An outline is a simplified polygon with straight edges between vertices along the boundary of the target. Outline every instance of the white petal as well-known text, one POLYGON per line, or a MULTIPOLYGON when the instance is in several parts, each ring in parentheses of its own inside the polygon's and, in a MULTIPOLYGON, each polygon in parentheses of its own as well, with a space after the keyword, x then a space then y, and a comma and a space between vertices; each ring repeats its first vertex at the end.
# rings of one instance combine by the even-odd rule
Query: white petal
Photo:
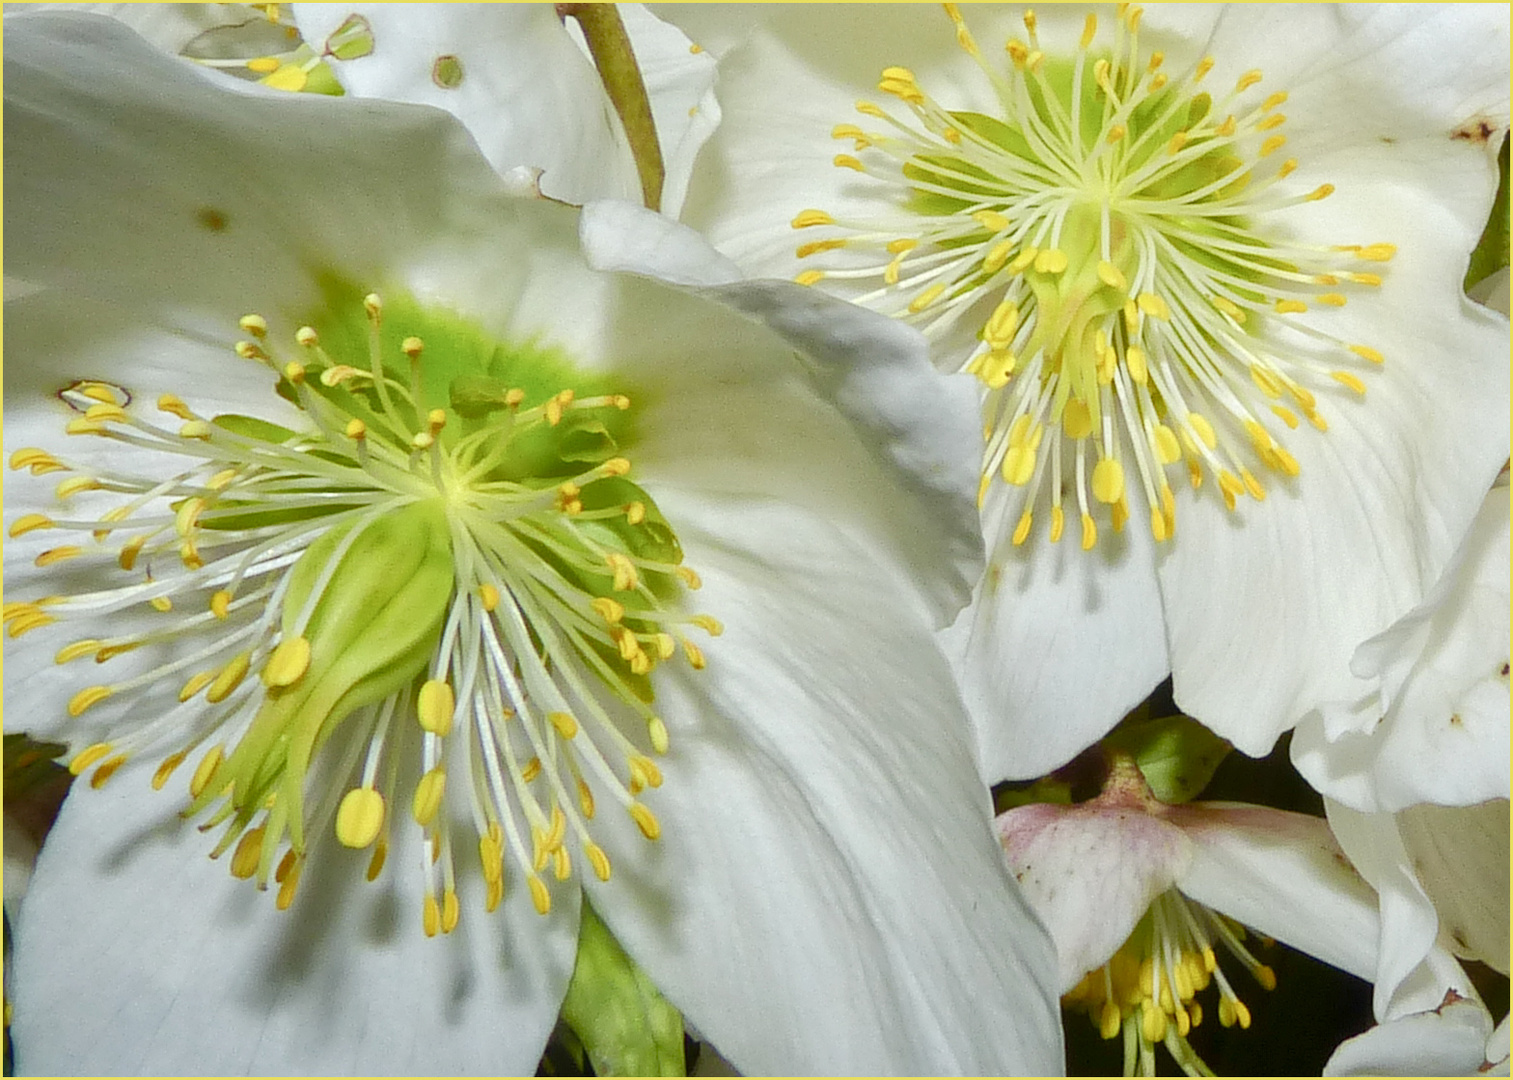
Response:
POLYGON ((1448 988, 1467 998, 1476 994, 1457 963, 1436 943, 1439 927, 1433 904, 1416 878, 1392 815, 1362 814, 1325 799, 1330 826, 1350 860, 1378 893, 1381 930, 1372 1006, 1378 1021, 1435 1008, 1448 988))
POLYGON ((418 831, 404 821, 394 830, 387 868, 375 884, 363 881, 368 853, 345 851, 332 842, 313 852, 293 905, 283 913, 250 882, 231 879, 225 862, 205 858, 213 839, 178 818, 178 798, 149 790, 147 768, 128 765, 100 792, 81 787, 70 795, 43 851, 17 930, 14 1036, 19 1069, 39 1074, 482 1074, 531 1072, 554 1024, 576 952, 576 906, 569 895, 551 920, 537 917, 518 879, 493 917, 483 914, 482 880, 475 874, 458 877, 463 913, 455 934, 428 940, 421 929, 418 831))
POLYGON ((586 257, 596 269, 640 273, 678 284, 695 285, 719 285, 740 281, 743 275, 737 266, 716 251, 695 231, 629 202, 607 200, 590 203, 583 208, 580 231, 586 257))
POLYGON ((1346 860, 1324 820, 1300 814, 1240 804, 1198 803, 1172 808, 1168 818, 1186 832, 1196 848, 1191 869, 1177 885, 1184 894, 1317 958, 1367 979, 1375 975, 1378 926, 1375 895, 1346 860))
POLYGON ((1067 993, 1086 973, 1103 965, 1125 941, 1157 896, 1174 886, 1189 871, 1194 847, 1181 829, 1137 807, 1031 804, 1002 813, 994 822, 1012 869, 1028 900, 1051 932, 1059 961, 1060 993, 1067 993))
POLYGON ((1025 779, 1051 772, 1104 735, 1168 673, 1166 637, 1153 566, 1152 542, 1145 529, 1133 528, 1105 539, 1092 553, 1079 550, 1075 525, 1058 545, 1050 545, 1042 522, 1024 547, 1011 547, 993 521, 991 508, 1004 488, 994 486, 985 519, 989 545, 998 547, 975 591, 972 603, 942 637, 976 723, 985 780, 1025 779))
MULTIPOLYGON (((1060 1067, 1060 1035, 1050 942, 1013 886, 991 832, 986 792, 977 781, 963 713, 923 625, 872 599, 889 574, 820 514, 737 499, 657 493, 705 584, 694 599, 725 622, 725 634, 705 648, 710 666, 700 673, 659 669, 658 702, 672 735, 663 785, 649 800, 664 822, 659 844, 591 894, 606 923, 697 1030, 743 1072, 759 1074, 1040 1072, 1060 1067)), ((634 831, 621 814, 605 814, 603 828, 634 831)))
POLYGON ((208 31, 241 26, 250 23, 272 26, 263 14, 244 4, 147 3, 48 3, 33 5, 12 5, 6 12, 7 20, 43 11, 69 11, 107 15, 129 26, 157 47, 177 56, 198 37, 208 31))
POLYGON ((1454 1002, 1434 1011, 1414 1013, 1373 1028, 1340 1044, 1323 1069, 1323 1076, 1432 1076, 1475 1075, 1483 1065, 1485 1045, 1492 1029, 1492 1020, 1484 1006, 1470 1000, 1454 1002))
POLYGON ((1506 975, 1509 963, 1509 802, 1498 798, 1473 807, 1412 806, 1396 815, 1406 854, 1439 914, 1442 928, 1463 955, 1478 959, 1506 975))
POLYGON ((1507 488, 1498 487, 1487 498, 1457 556, 1425 600, 1388 629, 1359 646, 1351 668, 1378 689, 1366 697, 1368 726, 1362 731, 1331 731, 1316 718, 1302 724, 1291 748, 1295 764, 1318 790, 1360 810, 1395 810, 1420 802, 1460 805, 1508 795, 1506 762, 1509 750, 1508 677, 1508 590, 1509 536, 1507 488))
POLYGON ((575 203, 606 197, 640 199, 639 181, 626 139, 591 62, 572 42, 554 8, 544 5, 296 4, 293 11, 304 37, 318 51, 349 16, 356 15, 368 21, 375 44, 371 54, 347 61, 331 60, 333 71, 350 94, 431 105, 447 110, 463 122, 490 163, 501 172, 520 164, 543 168, 542 190, 547 196, 575 203), (433 76, 438 61, 448 56, 460 63, 461 82, 449 89, 433 76))

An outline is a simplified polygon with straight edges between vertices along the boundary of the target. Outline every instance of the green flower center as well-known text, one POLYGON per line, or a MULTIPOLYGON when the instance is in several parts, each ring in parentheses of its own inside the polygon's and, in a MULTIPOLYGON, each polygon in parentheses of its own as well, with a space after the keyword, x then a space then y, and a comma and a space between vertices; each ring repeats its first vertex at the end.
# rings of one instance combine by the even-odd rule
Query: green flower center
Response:
POLYGON ((115 613, 146 613, 145 628, 65 644, 56 661, 151 657, 144 669, 78 690, 67 706, 71 716, 97 718, 103 736, 70 763, 97 788, 136 753, 166 753, 152 781, 160 789, 179 766, 196 754, 186 815, 222 831, 212 855, 230 852, 233 875, 279 884, 279 907, 291 903, 313 834, 330 827, 344 846, 371 849, 370 879, 382 869, 396 805, 405 801, 426 845, 425 931, 450 931, 457 923, 456 852, 470 835, 493 909, 503 897, 506 863, 515 863, 543 915, 552 901, 542 873, 569 880, 571 839, 600 879, 610 877, 610 861, 588 830, 599 796, 618 802, 652 841, 661 828, 641 794, 662 782, 653 758, 669 745, 647 675, 680 652, 695 669, 706 661, 683 627, 721 632, 714 618, 681 613, 682 592, 699 586, 672 529, 619 450, 630 434, 628 397, 603 391, 549 347, 498 342, 456 315, 330 286, 327 315, 297 329, 288 347, 277 347, 262 316, 246 315, 236 353, 275 372, 274 391, 304 414, 300 431, 244 415, 202 416, 173 393, 155 402, 168 425, 143 416, 123 389, 97 382, 76 383, 61 396, 82 414, 66 426, 69 436, 102 438, 151 452, 155 475, 82 467, 39 447, 15 452, 11 468, 69 472, 56 491, 63 504, 99 500, 84 513, 23 515, 10 524, 13 537, 44 528, 80 534, 36 557, 68 588, 44 599, 6 605, 4 616, 11 637, 60 621, 110 628, 115 613))
POLYGON ((984 384, 985 444, 979 506, 997 477, 1009 491, 992 507, 1016 545, 1030 537, 1034 513, 1048 503, 1051 541, 1063 536, 1067 501, 1075 502, 1085 550, 1097 542, 1093 510, 1102 504, 1119 531, 1130 516, 1129 490, 1142 495, 1156 541, 1173 537, 1176 513, 1166 469, 1184 462, 1194 489, 1211 475, 1230 511, 1242 496, 1263 500, 1262 466, 1286 483, 1302 471, 1284 439, 1304 419, 1326 431, 1318 394, 1366 393, 1360 372, 1384 361, 1380 351, 1331 334, 1327 315, 1347 303, 1346 290, 1378 287, 1383 279, 1369 267, 1393 258, 1391 244, 1324 246, 1283 239, 1273 214, 1332 194, 1332 183, 1290 196, 1280 186, 1299 164, 1282 158, 1285 92, 1251 100, 1262 73, 1251 70, 1217 100, 1202 88, 1212 58, 1168 78, 1161 52, 1143 53, 1137 36, 1141 9, 1122 6, 1111 48, 1097 49, 1098 19, 1090 13, 1071 59, 1057 59, 1043 49, 1034 12, 1024 15, 1027 40, 1008 40, 1005 63, 988 62, 954 5, 946 5, 961 47, 977 61, 996 89, 1002 115, 950 110, 933 99, 906 67, 885 68, 878 87, 908 108, 907 119, 867 101, 856 108, 883 130, 842 123, 831 134, 855 142, 834 164, 897 189, 897 213, 875 219, 840 219, 821 209, 802 210, 792 227, 824 230, 825 237, 797 247, 800 260, 823 254, 832 265, 798 273, 799 283, 860 282, 847 295, 911 322, 937 343, 966 323, 977 343, 961 350, 959 367, 984 384))

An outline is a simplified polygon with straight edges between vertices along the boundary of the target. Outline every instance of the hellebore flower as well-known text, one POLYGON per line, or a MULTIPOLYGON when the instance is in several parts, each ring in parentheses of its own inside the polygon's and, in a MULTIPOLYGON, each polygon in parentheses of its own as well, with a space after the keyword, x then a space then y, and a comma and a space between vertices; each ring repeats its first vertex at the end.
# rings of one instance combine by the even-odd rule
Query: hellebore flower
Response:
POLYGON ((1324 1066, 1323 1076, 1401 1076, 1509 1075, 1509 1034, 1507 1017, 1494 1029, 1491 1015, 1481 1002, 1451 995, 1437 1008, 1409 1014, 1377 1026, 1342 1043, 1324 1066))
POLYGON ((910 330, 792 285, 748 283, 687 230, 630 206, 598 204, 578 212, 510 195, 452 117, 424 107, 227 87, 100 17, 34 15, 5 22, 7 293, 7 718, 72 746, 76 782, 42 852, 17 927, 14 1037, 20 1069, 41 1072, 523 1073, 535 1068, 572 970, 582 896, 667 997, 740 1068, 754 1072, 1043 1072, 1059 1066, 1050 945, 1001 865, 966 721, 930 632, 964 603, 980 563, 959 409, 910 330))
POLYGON ((1275 974, 1246 948, 1244 924, 1363 978, 1376 974, 1377 918, 1375 895, 1348 863, 1322 819, 1256 806, 1222 803, 1166 804, 1154 797, 1132 758, 1115 756, 1100 795, 1079 804, 1031 803, 1000 814, 996 825, 1017 881, 1052 933, 1060 962, 1060 988, 1068 1005, 1084 1008, 1105 1039, 1124 1033, 1125 1074, 1152 1075, 1154 1047, 1162 1044, 1189 1073, 1204 1068, 1186 1037, 1210 1009, 1198 997, 1214 982, 1218 990, 1217 1017, 1222 1026, 1250 1027, 1251 1013, 1231 979, 1236 961, 1267 991, 1276 986, 1275 974))
POLYGON ((977 459, 989 565, 974 602, 948 634, 990 779, 1040 776, 1093 743, 1170 671, 1178 705, 1254 756, 1319 704, 1364 692, 1348 665, 1353 648, 1416 605, 1450 559, 1508 450, 1506 323, 1465 300, 1459 285, 1496 189, 1495 150, 1507 120, 1507 11, 1470 4, 1425 8, 1244 5, 993 10, 947 6, 947 15, 910 6, 877 9, 859 33, 847 9, 657 9, 720 57, 721 126, 701 158, 683 216, 748 271, 788 275, 918 325, 942 370, 969 372, 979 381, 984 442, 977 459))

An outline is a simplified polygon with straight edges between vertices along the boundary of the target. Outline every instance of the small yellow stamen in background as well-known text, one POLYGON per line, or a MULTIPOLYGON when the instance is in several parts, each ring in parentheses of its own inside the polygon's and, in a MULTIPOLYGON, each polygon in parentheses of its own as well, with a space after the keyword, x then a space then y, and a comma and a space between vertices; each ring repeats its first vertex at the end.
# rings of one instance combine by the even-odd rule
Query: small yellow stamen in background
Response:
POLYGON ((1364 260, 1385 262, 1390 260, 1395 256, 1397 249, 1395 245, 1387 243, 1377 243, 1363 246, 1355 253, 1357 257, 1364 260))
POLYGON ((538 757, 532 757, 527 763, 521 771, 521 780, 526 783, 530 783, 540 775, 542 771, 542 766, 538 757))
POLYGON ((1012 535, 1012 542, 1016 547, 1021 545, 1028 539, 1032 524, 1032 513, 1026 510, 1020 518, 1012 535))
POLYGON ((1167 152, 1169 156, 1174 156, 1180 152, 1185 146, 1188 140, 1189 136, 1186 131, 1178 131, 1170 139, 1167 146, 1167 152))
POLYGON ((417 451, 425 451, 435 444, 435 437, 428 432, 419 432, 411 438, 411 448, 417 451))
POLYGON ((825 277, 824 271, 815 269, 811 269, 802 272, 795 276, 794 281, 801 286, 811 286, 817 283, 825 277))
POLYGON ((695 643, 685 637, 680 640, 687 662, 696 670, 703 670, 707 665, 707 661, 703 652, 695 643))
POLYGON ((297 385, 301 384, 305 381, 306 373, 306 369, 304 365, 296 361, 290 361, 284 365, 283 372, 284 377, 290 382, 297 385))
POLYGON ((217 672, 214 668, 194 674, 183 684, 178 696, 180 702, 187 701, 212 682, 216 678, 217 672))
POLYGON ((491 583, 485 583, 479 586, 479 594, 481 605, 485 612, 493 612, 499 604, 500 596, 498 588, 491 583))
POLYGON ((1384 357, 1379 351, 1370 347, 1361 345, 1350 345, 1347 349, 1351 352, 1374 364, 1380 365, 1384 363, 1384 357))
POLYGON ((1375 287, 1379 287, 1382 283, 1382 276, 1372 273, 1353 273, 1348 274, 1351 281, 1355 283, 1375 287))
POLYGON ((803 259, 820 253, 844 248, 848 245, 849 241, 843 238, 832 238, 823 240, 808 242, 798 246, 795 250, 796 258, 803 259))
POLYGON ((111 754, 114 749, 113 745, 109 743, 96 743, 77 754, 70 762, 68 766, 70 773, 76 776, 80 775, 92 765, 111 754))
POLYGON ((102 642, 96 639, 84 639, 65 646, 56 653, 54 663, 60 665, 93 653, 101 646, 102 642))
POLYGON ((1329 196, 1336 190, 1334 185, 1330 183, 1323 183, 1306 197, 1306 201, 1319 201, 1329 196))
POLYGON ((430 826, 440 809, 445 789, 446 775, 443 767, 437 766, 423 775, 417 784, 412 803, 412 814, 417 823, 424 827, 430 826))
POLYGON ((9 535, 13 538, 18 537, 32 531, 54 527, 54 521, 48 516, 38 513, 29 513, 15 519, 9 529, 9 535))
POLYGON ((179 437, 185 439, 208 440, 213 432, 212 426, 207 422, 200 420, 191 420, 180 426, 178 433, 179 437))
POLYGON ((251 654, 246 650, 237 655, 221 669, 214 679, 207 694, 207 701, 213 704, 225 700, 242 682, 249 670, 251 654))
POLYGON ((791 220, 791 227, 797 229, 825 225, 835 225, 835 219, 826 212, 816 209, 809 209, 800 212, 791 220))
POLYGON ((659 768, 654 761, 642 755, 634 754, 629 756, 628 763, 631 781, 636 790, 647 788, 659 788, 663 782, 663 778, 659 768))
POLYGON ((1259 156, 1264 157, 1270 156, 1284 145, 1287 141, 1286 136, 1279 134, 1275 134, 1270 136, 1264 140, 1259 150, 1259 156))
POLYGON ((312 349, 318 345, 320 340, 318 333, 312 326, 302 326, 296 331, 295 338, 297 344, 308 349, 312 349))
POLYGON ((422 911, 423 919, 423 932, 427 938, 435 937, 440 930, 441 924, 441 914, 439 905, 434 895, 428 892, 424 898, 422 911))
POLYGON ((1105 138, 1107 143, 1112 145, 1122 140, 1128 132, 1124 125, 1113 125, 1109 130, 1105 138))
POLYGON ((623 508, 627 518, 627 522, 632 525, 638 525, 643 523, 646 518, 646 508, 644 503, 638 500, 628 504, 623 508))
POLYGON ((1026 246, 1020 252, 1008 265, 1009 274, 1017 274, 1022 272, 1034 262, 1039 254, 1039 249, 1033 246, 1026 246))
POLYGON ((77 718, 85 711, 109 697, 113 692, 112 688, 107 686, 92 686, 79 691, 70 698, 67 708, 70 717, 77 718))
POLYGON ((638 584, 638 576, 635 566, 628 557, 621 553, 611 552, 606 555, 606 562, 612 574, 612 588, 616 591, 627 591, 634 590, 638 584))
POLYGON ((1127 369, 1132 380, 1137 384, 1144 385, 1148 380, 1149 375, 1146 356, 1144 350, 1134 344, 1126 349, 1125 358, 1127 369))
POLYGON ((224 748, 219 744, 207 751, 200 761, 191 777, 189 788, 191 797, 197 799, 209 785, 217 771, 224 757, 224 748))
POLYGON ((280 865, 281 873, 275 876, 280 885, 275 902, 276 909, 281 911, 286 910, 291 906, 298 887, 304 864, 304 859, 295 855, 291 848, 280 865))
POLYGON ((231 862, 230 871, 233 876, 239 879, 250 879, 256 872, 261 860, 263 843, 266 833, 266 826, 260 826, 244 833, 236 846, 231 862))
POLYGON ((189 421, 195 418, 194 414, 183 400, 174 394, 165 393, 159 396, 156 405, 159 411, 173 415, 182 420, 189 421))
POLYGON ((1170 319, 1170 310, 1165 300, 1161 297, 1153 293, 1143 292, 1136 299, 1139 310, 1148 316, 1165 321, 1170 319))
POLYGON ((1248 469, 1242 467, 1240 477, 1246 491, 1257 501, 1264 501, 1266 494, 1265 489, 1248 469))
POLYGON ((648 736, 654 751, 660 755, 666 753, 670 744, 670 739, 664 722, 659 717, 653 716, 647 719, 648 736))
POLYGON ((865 171, 861 161, 852 155, 846 154, 837 154, 833 160, 833 166, 851 169, 860 172, 865 171))
POLYGON ((1274 130, 1286 122, 1287 118, 1285 114, 1278 113, 1267 117, 1257 125, 1257 130, 1264 131, 1274 130))
POLYGON ((101 486, 98 480, 91 477, 83 476, 76 476, 62 481, 56 486, 55 493, 58 499, 65 500, 78 493, 90 490, 98 490, 101 486))
POLYGON ((447 737, 452 727, 455 704, 454 692, 447 682, 431 678, 423 684, 417 697, 417 715, 420 726, 426 731, 439 737, 447 737))
POLYGON ((282 640, 275 649, 262 670, 262 681, 268 688, 282 688, 294 685, 304 674, 309 666, 311 654, 311 643, 301 635, 282 640))
POLYGON ((368 318, 376 325, 381 324, 383 305, 381 297, 376 293, 368 293, 363 300, 364 308, 368 318))
POLYGON ((596 811, 596 803, 592 790, 583 779, 579 778, 576 786, 579 799, 579 805, 585 819, 592 819, 596 811))
POLYGON ((1084 551, 1090 550, 1095 546, 1097 537, 1097 529, 1095 521, 1089 514, 1083 514, 1081 518, 1081 527, 1082 531, 1081 546, 1084 551))
POLYGON ((1275 311, 1280 314, 1302 313, 1308 310, 1306 303, 1298 300, 1291 299, 1277 300, 1274 306, 1275 311))
POLYGON ((1329 373, 1332 378, 1357 394, 1362 396, 1366 395, 1366 386, 1360 378, 1350 372, 1342 371, 1333 371, 1329 373))
POLYGON ((180 766, 187 756, 187 751, 178 751, 164 759, 155 772, 151 781, 151 785, 154 790, 161 790, 174 771, 180 766))
POLYGON ((544 916, 550 912, 551 906, 550 894, 546 886, 535 873, 528 875, 528 885, 534 907, 539 914, 544 916))
POLYGON ((586 841, 584 847, 584 852, 596 876, 600 881, 608 881, 611 876, 611 865, 608 857, 601 847, 591 841, 586 841))
POLYGON ((167 596, 158 596, 152 598, 148 601, 149 605, 161 613, 166 613, 172 610, 173 606, 171 598, 167 596))
POLYGON ((1096 268, 1097 276, 1102 283, 1121 292, 1127 291, 1128 286, 1126 277, 1116 266, 1105 260, 1100 260, 1096 268))
POLYGON ((427 423, 428 431, 433 437, 441 432, 445 427, 447 422, 445 410, 439 408, 430 410, 427 415, 427 423))
POLYGON ((1106 504, 1116 504, 1124 495, 1124 473, 1121 463, 1113 458, 1103 458, 1098 462, 1093 471, 1091 483, 1092 492, 1097 500, 1106 504))
POLYGON ((128 760, 127 755, 122 754, 110 759, 99 766, 90 780, 91 787, 96 790, 101 789, 121 766, 128 760))
POLYGON ((995 273, 1004 265, 1013 249, 1014 243, 1011 239, 1005 238, 992 245, 984 257, 982 265, 985 272, 990 273, 995 273))
POLYGON ((974 212, 971 216, 986 230, 996 234, 1009 228, 1011 224, 1010 220, 1000 212, 986 209, 974 212))
POLYGON ((107 429, 100 424, 83 418, 79 418, 69 422, 65 427, 65 433, 69 435, 80 435, 103 434, 107 429))
POLYGON ((242 331, 260 340, 266 338, 268 327, 266 320, 262 316, 255 314, 249 314, 244 316, 239 320, 238 325, 242 331))
POLYGON ((560 711, 548 712, 548 720, 562 738, 571 740, 578 734, 579 726, 576 720, 571 714, 560 711))
POLYGON ((707 632, 710 636, 715 637, 721 636, 724 631, 723 623, 711 616, 706 614, 697 614, 691 617, 690 622, 707 632))
POLYGON ((908 311, 916 314, 921 312, 941 296, 945 291, 946 287, 945 283, 938 283, 926 289, 908 304, 908 311))
POLYGON ((223 620, 227 618, 229 613, 229 606, 233 598, 229 591, 223 589, 213 593, 209 601, 209 608, 216 618, 223 620))
POLYGON ((1316 295, 1315 300, 1319 303, 1330 306, 1341 307, 1346 306, 1348 300, 1343 294, 1333 292, 1316 295))
MULTIPOLYGON (((1237 81, 1235 89, 1235 93, 1240 93, 1262 81, 1263 76, 1260 69, 1251 69, 1243 74, 1237 81)), ((1204 63, 1211 63, 1208 59, 1204 63)))
POLYGON ((685 585, 687 587, 692 590, 699 590, 702 586, 702 581, 699 575, 691 567, 681 566, 676 567, 674 572, 685 585))
POLYGON ((657 840, 660 835, 660 825, 654 813, 642 803, 633 801, 628 805, 628 811, 642 833, 649 840, 657 840))
POLYGON ((252 72, 266 75, 277 71, 281 65, 281 61, 275 56, 263 56, 248 60, 245 66, 252 72))
POLYGON ((553 867, 553 875, 559 881, 566 881, 571 875, 571 857, 565 848, 559 847, 552 852, 551 859, 553 867))
POLYGON ((377 841, 366 872, 366 879, 371 882, 377 879, 385 863, 387 854, 387 839, 381 835, 377 841))
POLYGON ((443 934, 448 934, 454 931, 460 919, 460 906, 455 890, 449 887, 443 890, 440 918, 440 929, 443 934))
POLYGON ((1037 272, 1048 274, 1059 274, 1065 271, 1069 264, 1069 257, 1062 251, 1058 249, 1045 249, 1038 253, 1034 261, 1034 267, 1037 272))

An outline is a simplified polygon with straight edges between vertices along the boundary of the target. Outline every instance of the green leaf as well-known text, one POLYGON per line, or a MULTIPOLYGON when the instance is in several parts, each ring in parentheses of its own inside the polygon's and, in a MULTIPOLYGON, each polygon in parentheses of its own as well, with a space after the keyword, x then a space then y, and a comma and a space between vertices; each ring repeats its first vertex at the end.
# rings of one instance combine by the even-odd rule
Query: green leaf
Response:
POLYGON ((1126 751, 1132 755, 1156 798, 1166 803, 1182 803, 1196 797, 1208 783, 1220 763, 1231 748, 1228 743, 1188 716, 1176 715, 1164 717, 1125 721, 1103 740, 1105 746, 1126 751))
POLYGON ((596 915, 585 896, 583 901, 576 966, 562 1006, 561 1019, 582 1041, 597 1076, 686 1076, 682 1018, 635 964, 596 915))
POLYGON ((1505 136, 1499 157, 1500 180, 1492 211, 1479 241, 1471 256, 1463 287, 1467 290, 1509 263, 1509 141, 1505 136))

